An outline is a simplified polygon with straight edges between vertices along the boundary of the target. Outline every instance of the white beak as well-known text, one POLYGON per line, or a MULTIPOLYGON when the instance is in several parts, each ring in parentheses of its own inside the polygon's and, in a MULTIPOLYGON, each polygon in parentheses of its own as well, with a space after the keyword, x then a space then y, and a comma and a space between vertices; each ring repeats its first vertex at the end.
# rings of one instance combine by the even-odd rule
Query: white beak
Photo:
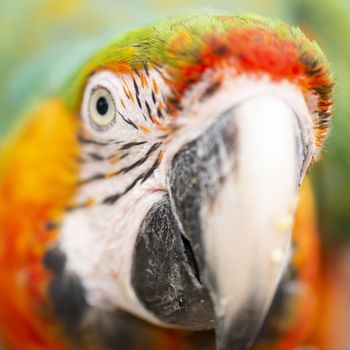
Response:
POLYGON ((279 98, 266 95, 253 98, 246 101, 233 110, 237 137, 235 157, 227 160, 231 162, 231 170, 227 172, 225 179, 217 194, 213 203, 203 209, 204 246, 208 267, 206 278, 209 289, 212 295, 217 321, 218 345, 220 349, 238 349, 240 343, 245 344, 253 341, 259 330, 268 310, 289 257, 290 239, 300 174, 302 164, 298 164, 299 131, 296 114, 279 98))

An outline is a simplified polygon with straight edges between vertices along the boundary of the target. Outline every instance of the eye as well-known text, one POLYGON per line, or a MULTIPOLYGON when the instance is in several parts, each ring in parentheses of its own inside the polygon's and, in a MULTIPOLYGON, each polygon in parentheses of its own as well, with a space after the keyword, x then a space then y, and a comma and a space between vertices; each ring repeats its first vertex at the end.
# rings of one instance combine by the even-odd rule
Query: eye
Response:
POLYGON ((94 127, 100 130, 104 130, 115 123, 116 117, 116 109, 115 105, 114 100, 110 91, 103 87, 98 87, 91 92, 89 103, 89 115, 94 127))

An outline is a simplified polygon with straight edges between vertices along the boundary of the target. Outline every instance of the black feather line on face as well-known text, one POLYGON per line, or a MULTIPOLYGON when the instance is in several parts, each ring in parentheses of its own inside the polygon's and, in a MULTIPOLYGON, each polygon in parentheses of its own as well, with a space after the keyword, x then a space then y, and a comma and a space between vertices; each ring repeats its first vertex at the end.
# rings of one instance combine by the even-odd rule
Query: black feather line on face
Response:
POLYGON ((171 82, 171 79, 167 78, 163 73, 161 69, 155 65, 154 68, 160 76, 161 77, 163 81, 167 82, 171 82))
POLYGON ((119 160, 126 158, 129 154, 130 153, 126 153, 124 154, 118 158, 121 159, 119 160))
POLYGON ((139 78, 140 76, 140 74, 137 69, 133 66, 132 67, 132 68, 135 73, 139 78))
POLYGON ((128 192, 141 180, 144 175, 142 174, 141 174, 122 192, 106 197, 102 202, 103 204, 107 204, 111 205, 115 203, 117 200, 128 192))
POLYGON ((115 144, 119 144, 123 142, 122 141, 116 140, 111 140, 104 142, 98 141, 91 139, 87 138, 80 134, 77 135, 78 139, 78 142, 84 144, 92 144, 98 146, 106 146, 115 144))
POLYGON ((136 95, 137 96, 139 96, 139 88, 135 79, 133 77, 133 83, 136 95))
MULTIPOLYGON (((139 159, 130 165, 120 169, 121 170, 115 171, 112 176, 108 174, 108 177, 116 176, 120 174, 124 174, 141 165, 148 159, 150 155, 154 152, 160 147, 162 143, 160 142, 159 142, 152 145, 144 156, 139 159)), ((85 185, 94 181, 99 180, 105 179, 107 176, 107 174, 103 173, 98 173, 86 179, 81 180, 78 184, 79 185, 85 185)), ((136 142, 125 144, 121 150, 131 149, 129 148, 136 146, 146 143, 148 141, 144 141, 142 142, 136 142)))
POLYGON ((141 165, 148 159, 150 155, 154 152, 160 147, 161 143, 154 143, 147 152, 144 157, 140 158, 140 159, 129 166, 123 168, 118 172, 120 173, 124 173, 124 174, 137 167, 141 165))
POLYGON ((142 105, 138 95, 136 95, 136 99, 139 107, 142 111, 142 105))
POLYGON ((105 160, 105 158, 99 154, 94 152, 90 153, 89 152, 89 157, 93 160, 97 161, 101 161, 105 160))
MULTIPOLYGON (((161 157, 161 153, 163 152, 160 152, 156 160, 148 170, 140 174, 123 192, 120 192, 110 196, 106 197, 102 202, 104 204, 112 205, 124 195, 130 191, 140 180, 142 184, 144 182, 153 174, 153 173, 158 167, 160 163, 161 157)), ((154 146, 158 144, 153 145, 154 146)))
POLYGON ((127 143, 121 146, 120 149, 120 150, 124 150, 129 149, 135 146, 142 145, 148 142, 146 141, 141 141, 139 142, 133 142, 127 143))
POLYGON ((76 160, 80 163, 86 163, 97 162, 110 161, 116 158, 119 160, 123 159, 129 155, 129 153, 125 153, 121 155, 118 154, 120 153, 112 153, 112 154, 105 157, 102 156, 102 155, 95 153, 91 154, 91 153, 88 155, 92 158, 87 159, 79 158, 76 160))
POLYGON ((153 173, 158 167, 160 163, 161 158, 161 154, 160 152, 157 158, 151 167, 147 172, 146 171, 142 180, 142 183, 146 181, 153 173))
POLYGON ((96 174, 86 179, 79 182, 78 181, 78 186, 87 184, 97 180, 100 180, 105 178, 105 174, 103 173, 98 173, 100 174, 96 174))
POLYGON ((152 119, 151 110, 151 109, 146 99, 145 102, 145 103, 149 119, 153 122, 151 123, 154 123, 152 119))
POLYGON ((155 105, 156 103, 156 99, 154 91, 152 89, 152 100, 155 105))
POLYGON ((158 107, 157 110, 157 114, 160 119, 164 119, 164 116, 162 112, 158 107))
POLYGON ((130 125, 137 130, 138 130, 138 128, 134 122, 129 119, 128 119, 122 114, 118 111, 118 113, 126 123, 130 125))
POLYGON ((149 77, 149 73, 148 69, 147 64, 146 62, 143 62, 143 65, 145 72, 147 76, 148 77, 149 77))

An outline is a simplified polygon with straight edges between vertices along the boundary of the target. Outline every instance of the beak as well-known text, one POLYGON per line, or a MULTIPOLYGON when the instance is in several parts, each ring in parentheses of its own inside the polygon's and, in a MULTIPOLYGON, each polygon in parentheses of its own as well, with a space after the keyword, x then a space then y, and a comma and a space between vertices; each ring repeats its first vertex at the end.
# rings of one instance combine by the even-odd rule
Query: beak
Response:
POLYGON ((304 152, 296 115, 280 98, 266 95, 251 98, 220 115, 202 134, 175 152, 168 171, 168 192, 161 201, 154 205, 144 220, 136 242, 132 273, 132 284, 137 298, 151 316, 147 318, 163 326, 180 327, 194 330, 216 329, 217 345, 220 350, 247 349, 254 342, 266 315, 289 257, 289 244, 297 193, 304 162, 302 158, 304 152))
POLYGON ((289 256, 289 245, 295 205, 302 164, 298 163, 299 134, 297 117, 289 107, 280 99, 268 95, 250 99, 220 116, 210 128, 200 137, 183 148, 174 158, 170 174, 169 191, 173 210, 184 235, 191 246, 197 263, 201 281, 208 290, 214 308, 217 342, 219 350, 246 349, 251 346, 259 331, 270 305, 289 256))

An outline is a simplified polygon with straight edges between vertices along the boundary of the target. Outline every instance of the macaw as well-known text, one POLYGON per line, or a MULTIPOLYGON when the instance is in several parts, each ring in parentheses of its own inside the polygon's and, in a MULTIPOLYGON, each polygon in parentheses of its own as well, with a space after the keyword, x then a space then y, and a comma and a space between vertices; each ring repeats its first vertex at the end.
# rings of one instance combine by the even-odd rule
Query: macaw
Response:
POLYGON ((332 114, 332 94, 334 82, 329 63, 316 43, 307 39, 300 29, 254 15, 219 15, 200 14, 161 21, 122 36, 97 52, 70 77, 59 92, 34 107, 2 144, 0 163, 0 335, 5 348, 11 350, 72 349, 218 349, 222 350, 272 347, 283 349, 303 343, 310 334, 312 321, 316 318, 319 262, 317 230, 310 184, 304 179, 308 169, 318 158, 325 140, 332 114), (275 318, 289 321, 282 330, 275 326, 275 318), (284 346, 277 338, 283 333, 284 346))

